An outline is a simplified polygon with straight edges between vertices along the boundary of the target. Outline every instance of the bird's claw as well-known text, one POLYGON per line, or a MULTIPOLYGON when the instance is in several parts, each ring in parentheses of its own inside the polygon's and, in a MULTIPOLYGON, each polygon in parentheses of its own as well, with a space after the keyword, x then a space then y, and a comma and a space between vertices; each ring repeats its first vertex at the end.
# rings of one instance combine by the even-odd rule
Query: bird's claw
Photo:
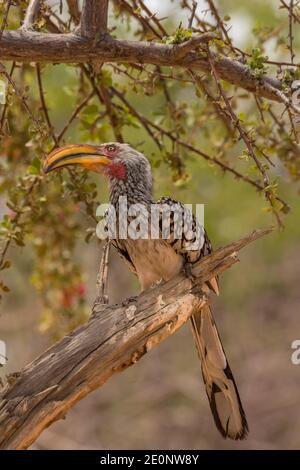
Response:
POLYGON ((184 272, 186 276, 191 282, 195 283, 197 278, 192 272, 192 263, 188 262, 184 264, 184 272))

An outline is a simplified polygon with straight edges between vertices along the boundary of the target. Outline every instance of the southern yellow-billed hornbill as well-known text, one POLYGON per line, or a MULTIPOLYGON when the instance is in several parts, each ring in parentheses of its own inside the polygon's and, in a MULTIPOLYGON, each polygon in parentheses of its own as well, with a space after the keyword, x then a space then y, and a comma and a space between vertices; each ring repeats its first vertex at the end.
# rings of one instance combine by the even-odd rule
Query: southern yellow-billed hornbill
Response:
MULTIPOLYGON (((69 165, 78 164, 107 176, 110 188, 110 202, 118 213, 120 196, 125 196, 129 204, 141 204, 150 212, 151 205, 155 203, 152 194, 152 176, 150 164, 145 156, 127 144, 115 143, 108 143, 97 146, 93 145, 70 145, 55 150, 47 158, 43 167, 46 173, 69 165)), ((211 409, 217 428, 225 438, 244 439, 248 430, 248 426, 237 388, 222 345, 210 308, 207 306, 200 311, 193 315, 191 319, 192 327, 201 364, 203 377, 211 409)), ((190 249, 190 241, 186 237, 184 233, 179 237, 172 232, 173 224, 168 239, 159 238, 137 239, 116 237, 113 244, 139 279, 142 289, 146 289, 161 279, 166 281, 173 277, 183 269, 213 251, 210 242, 203 227, 197 249, 190 249)), ((155 204, 161 204, 172 206, 179 203, 169 198, 163 198, 155 204)), ((208 284, 209 288, 218 293, 217 279, 212 279, 208 284)), ((191 216, 194 226, 199 223, 191 216)))

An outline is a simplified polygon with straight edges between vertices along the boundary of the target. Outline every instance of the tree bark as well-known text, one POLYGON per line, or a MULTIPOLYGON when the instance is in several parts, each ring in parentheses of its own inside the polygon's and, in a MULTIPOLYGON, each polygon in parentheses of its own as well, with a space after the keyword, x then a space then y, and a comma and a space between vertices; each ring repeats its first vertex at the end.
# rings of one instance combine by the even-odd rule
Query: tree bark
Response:
POLYGON ((67 1, 69 12, 71 16, 75 22, 75 24, 78 24, 80 22, 80 18, 81 16, 78 4, 78 0, 67 0, 67 1))
MULTIPOLYGON (((1 60, 11 60, 19 62, 64 63, 108 62, 139 63, 181 67, 210 73, 211 69, 207 58, 194 51, 188 52, 182 57, 182 49, 177 45, 173 45, 150 42, 118 40, 107 35, 98 40, 86 38, 76 34, 53 34, 39 33, 28 30, 19 30, 17 31, 4 31, 0 43, 0 52, 1 60)), ((281 88, 280 80, 270 77, 264 77, 257 80, 251 73, 249 67, 235 60, 210 54, 214 60, 216 70, 220 78, 230 83, 241 87, 260 96, 279 102, 283 102, 278 93, 281 88)))
POLYGON ((146 353, 182 326, 193 313, 208 301, 199 287, 212 277, 218 275, 238 261, 236 252, 249 243, 271 231, 267 229, 257 231, 225 247, 217 250, 194 265, 193 273, 197 278, 197 282, 193 282, 182 274, 166 283, 145 291, 137 297, 129 299, 121 304, 109 306, 95 302, 90 320, 84 325, 74 331, 50 348, 20 372, 8 376, 8 382, 0 395, 0 449, 26 449, 34 442, 43 430, 57 420, 64 417, 71 407, 94 389, 101 386, 115 373, 123 370, 135 363, 146 353))
POLYGON ((82 9, 80 31, 82 36, 89 38, 95 38, 99 37, 102 33, 106 32, 107 27, 108 5, 108 0, 84 0, 82 9))

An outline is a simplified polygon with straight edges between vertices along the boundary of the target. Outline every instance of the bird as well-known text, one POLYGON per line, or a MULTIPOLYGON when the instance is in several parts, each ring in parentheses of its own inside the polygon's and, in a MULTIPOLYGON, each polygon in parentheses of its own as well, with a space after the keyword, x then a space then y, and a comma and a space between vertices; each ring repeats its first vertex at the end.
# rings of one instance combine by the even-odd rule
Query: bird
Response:
MULTIPOLYGON (((103 175, 107 178, 109 186, 109 199, 111 205, 118 214, 120 197, 126 197, 128 205, 139 204, 149 213, 151 207, 163 206, 171 209, 175 205, 184 206, 180 202, 168 197, 163 197, 155 203, 152 190, 152 171, 148 158, 142 153, 126 143, 110 142, 97 145, 85 144, 71 144, 55 149, 46 157, 43 167, 45 174, 72 165, 80 165, 86 169, 103 175)), ((192 315, 191 324, 197 350, 200 360, 203 379, 215 425, 223 437, 241 441, 247 436, 249 428, 236 383, 229 365, 212 312, 211 306, 207 304, 192 315)), ((179 237, 178 233, 174 233, 174 219, 170 224, 170 232, 168 237, 137 239, 131 237, 121 238, 118 231, 112 243, 129 268, 137 277, 142 290, 148 289, 156 283, 169 280, 183 270, 187 273, 191 273, 191 265, 212 252, 212 246, 205 230, 190 211, 190 219, 194 228, 201 229, 197 247, 191 245, 191 239, 184 233, 179 237)), ((203 289, 211 290, 219 294, 218 279, 212 278, 203 289)), ((161 229, 162 210, 159 219, 161 229)))

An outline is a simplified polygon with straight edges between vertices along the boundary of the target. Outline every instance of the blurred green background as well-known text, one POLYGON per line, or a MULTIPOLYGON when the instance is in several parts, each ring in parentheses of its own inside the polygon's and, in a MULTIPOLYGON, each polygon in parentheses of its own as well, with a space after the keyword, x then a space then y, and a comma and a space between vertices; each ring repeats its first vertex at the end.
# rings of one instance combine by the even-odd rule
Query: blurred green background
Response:
MULTIPOLYGON (((284 168, 278 163, 275 173, 280 176, 280 192, 293 208, 286 218, 284 231, 275 229, 274 233, 246 248, 240 255, 241 262, 225 273, 220 279, 221 295, 214 302, 215 316, 249 421, 250 435, 244 442, 225 441, 219 435, 214 426, 202 381, 200 366, 188 324, 130 369, 119 375, 113 376, 109 382, 76 405, 68 414, 66 420, 56 423, 42 434, 32 448, 37 449, 144 449, 164 448, 169 449, 300 449, 300 367, 291 363, 291 343, 300 337, 299 310, 300 246, 299 197, 297 184, 292 184, 284 168)), ((275 222, 265 209, 266 203, 251 187, 212 167, 199 157, 186 155, 187 180, 174 182, 168 166, 162 162, 158 168, 155 163, 158 153, 142 129, 128 126, 124 128, 125 140, 133 144, 143 142, 141 147, 154 164, 155 196, 170 195, 185 203, 205 203, 205 226, 215 248, 242 236, 255 228, 267 226, 275 222)), ((7 343, 8 365, 0 370, 0 376, 19 369, 33 359, 53 342, 53 332, 48 332, 41 318, 42 303, 30 281, 32 274, 33 250, 25 248, 13 248, 10 255, 14 266, 4 274, 12 293, 6 295, 1 305, 0 338, 7 343)), ((251 30, 261 24, 272 27, 281 19, 286 28, 286 19, 278 9, 280 2, 268 0, 247 2, 226 0, 218 3, 223 12, 230 15, 232 24, 231 34, 237 46, 250 49, 257 39, 251 30)), ((50 115, 55 129, 61 129, 74 108, 76 97, 72 91, 78 80, 78 71, 70 66, 56 65, 43 68, 44 87, 50 108, 50 115)), ((95 294, 95 283, 100 255, 99 245, 94 238, 88 245, 84 241, 85 233, 77 234, 75 257, 84 268, 88 304, 92 305, 95 294)), ((109 280, 111 302, 117 302, 138 292, 137 282, 114 252, 111 260, 109 280)), ((161 2, 148 0, 147 4, 176 27, 182 19, 179 2, 161 2)), ((149 97, 130 93, 131 103, 150 116, 160 108, 160 97, 149 97)), ((86 140, 84 124, 76 119, 65 137, 65 142, 77 142, 86 140)), ((176 85, 169 88, 174 100, 196 100, 191 90, 176 85)), ((33 99, 38 95, 32 67, 28 65, 24 73, 24 80, 29 87, 28 93, 33 99)), ((210 141, 200 128, 195 130, 201 148, 212 154, 210 141)), ((107 201, 106 181, 99 176, 92 176, 98 187, 101 202, 107 201)), ((112 136, 108 127, 94 134, 95 141, 105 135, 108 141, 112 136)), ((118 28, 118 36, 131 37, 123 23, 118 28)), ((272 39, 266 45, 270 58, 275 47, 272 39)), ((19 137, 18 123, 14 122, 12 139, 19 137)), ((6 212, 4 197, 0 202, 1 212, 6 212)), ((88 226, 82 210, 78 217, 88 226)), ((280 116, 281 105, 272 104, 280 116)), ((199 10, 205 9, 205 2, 199 2, 199 10)), ((216 124, 212 116, 212 127, 216 124)))

